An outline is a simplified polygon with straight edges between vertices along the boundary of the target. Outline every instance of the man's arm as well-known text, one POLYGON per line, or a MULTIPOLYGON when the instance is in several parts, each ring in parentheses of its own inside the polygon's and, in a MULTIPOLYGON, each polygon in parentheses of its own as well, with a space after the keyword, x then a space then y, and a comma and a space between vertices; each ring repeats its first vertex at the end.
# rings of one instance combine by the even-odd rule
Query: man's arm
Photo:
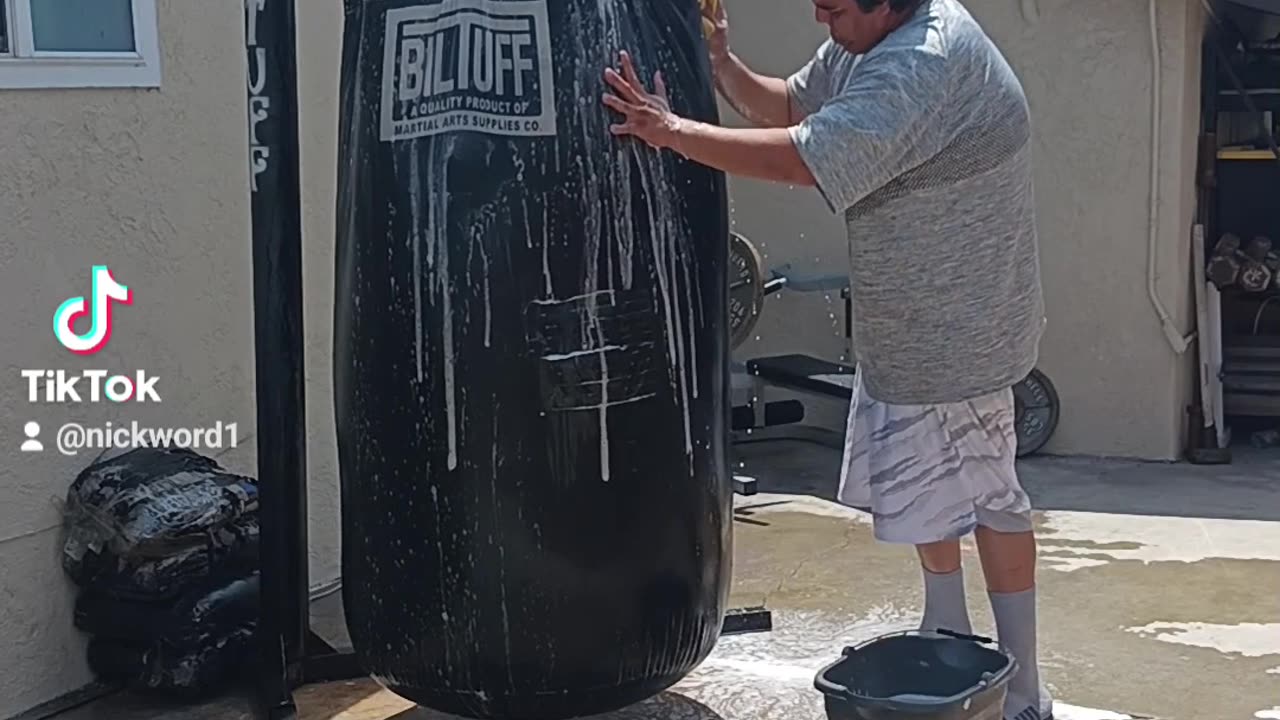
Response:
POLYGON ((810 187, 816 184, 814 177, 793 142, 791 132, 786 128, 741 129, 722 127, 683 119, 674 124, 667 142, 671 149, 694 161, 729 174, 810 187))
POLYGON ((758 127, 781 128, 799 123, 805 116, 804 105, 816 106, 816 96, 826 82, 825 68, 820 66, 817 56, 793 76, 794 88, 787 79, 768 76, 754 72, 730 49, 728 20, 725 3, 714 0, 702 0, 702 27, 706 40, 716 88, 734 110, 745 119, 758 127), (791 94, 796 91, 806 95, 798 101, 791 94))
POLYGON ((743 129, 722 127, 679 117, 671 111, 661 73, 654 74, 655 93, 646 91, 636 72, 629 53, 620 52, 621 72, 606 67, 605 80, 618 94, 604 94, 603 103, 623 116, 625 121, 609 126, 613 135, 633 135, 655 147, 667 147, 701 164, 732 174, 779 182, 812 186, 815 182, 792 138, 790 128, 743 129))
POLYGON ((734 110, 757 127, 779 128, 798 123, 804 117, 792 101, 785 79, 762 75, 753 71, 732 52, 725 52, 722 56, 712 58, 716 87, 734 110))
POLYGON ((615 134, 634 134, 659 147, 665 146, 693 160, 729 174, 817 188, 834 212, 841 212, 881 186, 935 154, 950 138, 950 125, 939 121, 941 108, 949 93, 944 59, 935 55, 903 52, 867 68, 817 111, 799 123, 784 128, 742 129, 720 127, 675 116, 665 102, 665 86, 658 80, 659 96, 645 94, 627 55, 622 60, 628 80, 607 69, 605 78, 630 99, 631 103, 606 95, 606 104, 627 116, 626 122, 611 127, 615 134))

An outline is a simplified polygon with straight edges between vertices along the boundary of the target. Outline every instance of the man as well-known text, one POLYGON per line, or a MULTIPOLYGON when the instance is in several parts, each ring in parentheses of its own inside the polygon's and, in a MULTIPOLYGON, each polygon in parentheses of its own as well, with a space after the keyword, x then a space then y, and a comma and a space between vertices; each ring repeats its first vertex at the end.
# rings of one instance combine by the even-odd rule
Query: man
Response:
POLYGON ((833 211, 844 214, 848 227, 857 371, 839 492, 842 503, 871 509, 877 539, 916 546, 926 587, 922 626, 969 633, 959 538, 974 531, 1000 640, 1016 656, 1020 669, 1008 686, 1006 720, 1049 720, 1053 703, 1039 682, 1035 590, 1036 549, 1028 499, 1015 473, 1014 386, 1034 368, 1044 321, 1033 207, 1029 111, 1019 82, 1001 54, 958 0, 811 0, 818 21, 828 26, 830 37, 803 68, 786 79, 761 76, 729 50, 726 13, 718 3, 703 13, 714 28, 708 39, 717 88, 755 128, 722 128, 678 117, 670 111, 659 74, 654 95, 646 91, 625 52, 621 72, 607 69, 604 104, 622 116, 610 129, 732 174, 817 188, 833 211))

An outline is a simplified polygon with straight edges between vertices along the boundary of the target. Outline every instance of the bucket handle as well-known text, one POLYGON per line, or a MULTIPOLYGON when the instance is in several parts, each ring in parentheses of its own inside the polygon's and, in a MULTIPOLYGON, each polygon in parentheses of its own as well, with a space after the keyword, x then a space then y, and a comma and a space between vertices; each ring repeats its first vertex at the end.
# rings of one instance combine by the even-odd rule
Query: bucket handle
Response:
POLYGON ((942 628, 937 628, 935 631, 940 634, 945 635, 964 640, 972 641, 985 644, 993 644, 997 641, 988 637, 971 634, 965 634, 942 628))
MULTIPOLYGON (((1008 665, 999 673, 985 672, 980 676, 979 687, 984 688, 988 687, 997 679, 1014 673, 1018 667, 1016 658, 1011 656, 1008 665)), ((938 628, 936 632, 959 639, 972 641, 983 644, 996 644, 996 640, 988 637, 977 635, 960 633, 943 628, 938 628)))

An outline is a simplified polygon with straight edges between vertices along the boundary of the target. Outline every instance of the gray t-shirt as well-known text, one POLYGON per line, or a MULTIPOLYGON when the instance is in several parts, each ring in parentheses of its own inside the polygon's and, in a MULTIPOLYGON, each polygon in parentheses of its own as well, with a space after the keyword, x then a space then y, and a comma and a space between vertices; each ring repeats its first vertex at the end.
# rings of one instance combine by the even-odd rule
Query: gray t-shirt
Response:
POLYGON ((833 211, 845 213, 849 235, 854 349, 870 396, 895 405, 958 402, 1011 387, 1035 366, 1044 321, 1034 211, 1029 110, 1019 80, 983 30, 957 0, 925 0, 916 13, 867 54, 856 56, 827 40, 805 67, 786 80, 793 100, 808 116, 791 130, 792 139, 833 211))

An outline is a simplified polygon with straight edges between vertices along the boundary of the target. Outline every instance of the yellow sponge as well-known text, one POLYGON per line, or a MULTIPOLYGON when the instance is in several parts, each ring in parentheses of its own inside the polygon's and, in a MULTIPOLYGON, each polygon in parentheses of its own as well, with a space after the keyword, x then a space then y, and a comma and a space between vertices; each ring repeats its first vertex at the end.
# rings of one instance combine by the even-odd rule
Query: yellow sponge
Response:
POLYGON ((705 37, 709 37, 715 30, 714 24, 707 17, 714 17, 719 11, 721 0, 699 0, 702 16, 702 30, 705 37))

